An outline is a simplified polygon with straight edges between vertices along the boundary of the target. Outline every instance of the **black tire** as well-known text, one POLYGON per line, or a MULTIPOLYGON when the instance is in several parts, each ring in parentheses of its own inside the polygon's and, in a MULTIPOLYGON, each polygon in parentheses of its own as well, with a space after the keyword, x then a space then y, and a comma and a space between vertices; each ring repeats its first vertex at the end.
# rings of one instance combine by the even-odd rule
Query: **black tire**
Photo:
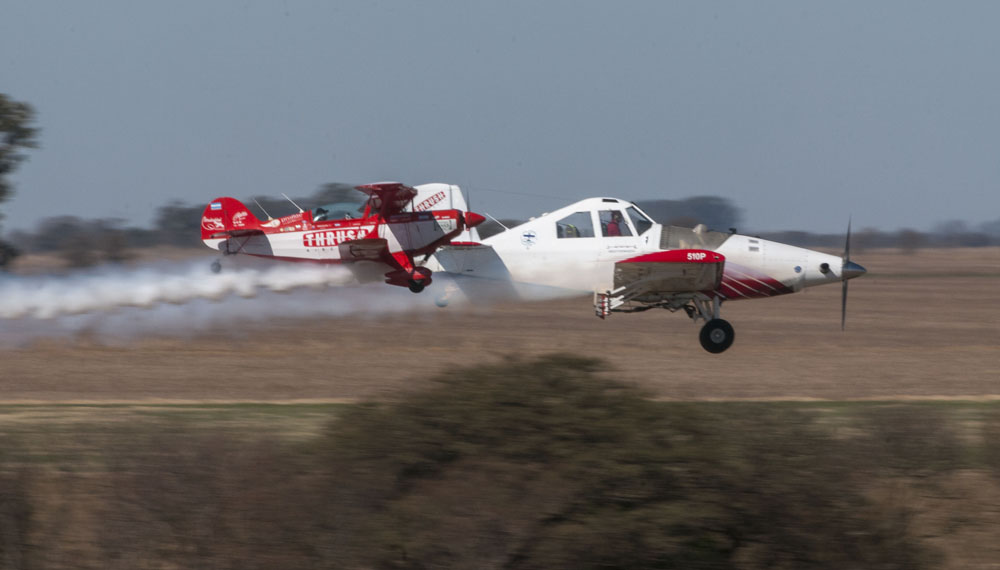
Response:
POLYGON ((707 351, 711 353, 716 354, 723 352, 731 346, 735 337, 733 327, 726 321, 722 319, 712 319, 705 324, 701 330, 699 337, 702 347, 707 351))
POLYGON ((219 260, 214 260, 216 261, 213 261, 210 267, 212 272, 217 274, 220 273, 222 268, 221 263, 219 260))
POLYGON ((414 293, 419 293, 423 291, 425 287, 425 285, 422 281, 410 280, 408 286, 409 290, 414 293))

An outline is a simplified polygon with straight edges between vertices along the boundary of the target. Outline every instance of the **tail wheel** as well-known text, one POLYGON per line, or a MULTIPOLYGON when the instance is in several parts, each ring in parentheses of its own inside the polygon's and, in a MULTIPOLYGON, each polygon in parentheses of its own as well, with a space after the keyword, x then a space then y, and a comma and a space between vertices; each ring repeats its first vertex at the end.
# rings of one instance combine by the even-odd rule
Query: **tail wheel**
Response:
POLYGON ((705 324, 701 330, 700 335, 700 340, 701 344, 705 350, 711 353, 721 353, 728 349, 732 344, 734 340, 734 329, 728 322, 722 319, 712 319, 705 324))
POLYGON ((222 268, 221 263, 219 260, 214 260, 211 265, 210 268, 213 273, 220 273, 222 268))

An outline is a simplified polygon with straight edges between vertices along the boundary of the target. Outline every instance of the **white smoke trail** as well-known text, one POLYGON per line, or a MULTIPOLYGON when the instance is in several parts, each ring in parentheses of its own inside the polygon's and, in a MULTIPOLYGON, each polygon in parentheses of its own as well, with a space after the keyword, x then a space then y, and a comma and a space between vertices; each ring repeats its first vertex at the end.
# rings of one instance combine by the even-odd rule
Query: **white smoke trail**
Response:
POLYGON ((105 311, 123 307, 152 307, 160 303, 180 304, 199 299, 219 300, 229 295, 252 297, 264 290, 280 292, 302 287, 315 287, 347 284, 353 280, 351 273, 341 267, 289 264, 274 265, 264 268, 246 268, 215 274, 202 262, 190 262, 181 264, 163 264, 130 268, 108 268, 71 276, 7 277, 0 281, 0 319, 36 318, 48 319, 60 316, 105 311))
POLYGON ((524 300, 550 300, 581 295, 579 291, 520 286, 485 280, 462 281, 472 290, 464 290, 443 274, 436 274, 431 288, 417 296, 402 287, 389 286, 379 282, 357 285, 352 271, 342 266, 327 266, 299 263, 240 261, 240 267, 212 273, 204 258, 185 262, 163 262, 127 267, 106 267, 70 275, 20 276, 0 274, 0 349, 22 346, 39 339, 85 334, 89 339, 115 344, 148 337, 185 336, 208 331, 239 336, 255 329, 238 325, 248 323, 263 325, 276 319, 322 318, 352 314, 380 315, 418 310, 438 311, 434 302, 446 294, 452 311, 467 303, 478 311, 491 311, 494 304, 517 298, 524 300))
POLYGON ((240 322, 364 313, 381 313, 433 306, 433 296, 414 295, 405 289, 377 283, 353 287, 354 275, 344 267, 281 263, 212 273, 203 260, 188 262, 162 263, 126 268, 105 268, 66 276, 0 276, 0 347, 22 345, 36 339, 86 333, 103 341, 118 342, 144 336, 175 336, 213 329, 223 329, 238 334, 240 322))

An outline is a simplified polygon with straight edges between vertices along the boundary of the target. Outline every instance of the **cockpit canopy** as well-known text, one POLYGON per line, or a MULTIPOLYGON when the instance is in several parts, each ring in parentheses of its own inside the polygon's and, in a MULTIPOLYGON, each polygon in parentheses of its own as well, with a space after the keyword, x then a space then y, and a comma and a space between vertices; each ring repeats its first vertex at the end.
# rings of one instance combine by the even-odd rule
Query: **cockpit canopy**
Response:
POLYGON ((577 211, 562 217, 556 221, 556 236, 561 239, 576 238, 591 238, 599 235, 603 237, 625 237, 642 235, 652 227, 654 222, 637 208, 629 203, 611 199, 604 199, 598 209, 593 209, 577 211))
POLYGON ((323 221, 360 218, 363 214, 365 206, 364 200, 360 202, 340 202, 323 205, 312 210, 313 221, 323 221))

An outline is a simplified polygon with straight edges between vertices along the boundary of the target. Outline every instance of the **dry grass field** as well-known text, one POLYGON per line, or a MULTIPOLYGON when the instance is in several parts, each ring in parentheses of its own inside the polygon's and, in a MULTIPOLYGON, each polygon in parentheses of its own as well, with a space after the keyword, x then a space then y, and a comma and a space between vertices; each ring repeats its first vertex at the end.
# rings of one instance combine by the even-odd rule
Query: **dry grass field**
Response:
POLYGON ((36 341, 24 347, 0 350, 0 400, 7 403, 102 402, 251 402, 341 401, 390 395, 444 369, 558 351, 605 358, 613 377, 639 384, 659 398, 684 400, 803 399, 979 399, 1000 397, 1000 248, 926 250, 909 256, 892 251, 857 252, 855 259, 869 269, 869 274, 851 282, 846 333, 839 330, 840 287, 833 285, 773 299, 733 302, 723 305, 723 316, 736 327, 736 343, 721 356, 704 353, 697 340, 698 327, 681 314, 658 311, 596 319, 589 298, 478 307, 460 306, 322 319, 290 319, 201 333, 190 337, 135 338, 125 343, 110 344, 84 336, 36 341))
MULTIPOLYGON (((109 526, 97 518, 108 497, 109 462, 163 455, 158 442, 184 442, 166 456, 169 463, 187 457, 215 456, 211 442, 225 442, 225 449, 263 437, 299 444, 322 436, 330 419, 349 407, 337 403, 392 396, 423 387, 435 372, 559 352, 599 357, 607 363, 606 375, 639 385, 658 399, 699 401, 790 400, 802 403, 699 404, 703 411, 721 407, 765 418, 794 407, 835 433, 858 433, 865 417, 880 421, 885 448, 873 455, 890 465, 893 452, 917 464, 900 476, 876 471, 865 488, 874 505, 909 508, 912 532, 942 556, 934 568, 995 568, 1000 552, 993 539, 1000 516, 996 457, 985 452, 1000 421, 995 400, 1000 400, 1000 248, 926 251, 910 256, 891 251, 858 252, 855 257, 870 273, 851 282, 847 332, 839 331, 840 287, 833 285, 779 298, 725 304, 722 315, 736 327, 736 344, 723 355, 711 355, 699 348, 697 327, 683 315, 658 311, 596 319, 589 298, 478 307, 454 305, 442 310, 429 305, 410 311, 232 324, 184 336, 145 335, 109 342, 86 334, 48 338, 0 350, 0 441, 9 465, 27 464, 35 470, 22 489, 35 510, 28 544, 58 545, 41 552, 44 567, 102 567, 99 532, 109 526), (899 400, 932 400, 900 407, 899 400), (943 400, 973 400, 957 406, 943 400), (842 405, 845 400, 879 400, 842 405)), ((153 557, 151 546, 139 544, 130 556, 153 557)), ((201 476, 219 484, 211 461, 201 476)), ((32 270, 47 271, 46 260, 38 260, 32 270)), ((157 482, 173 470, 156 468, 157 482)), ((667 402, 664 411, 688 404, 667 402)), ((784 431, 762 437, 783 439, 784 431)), ((198 537, 206 526, 195 521, 198 537)), ((155 545, 173 540, 158 536, 155 545)))

